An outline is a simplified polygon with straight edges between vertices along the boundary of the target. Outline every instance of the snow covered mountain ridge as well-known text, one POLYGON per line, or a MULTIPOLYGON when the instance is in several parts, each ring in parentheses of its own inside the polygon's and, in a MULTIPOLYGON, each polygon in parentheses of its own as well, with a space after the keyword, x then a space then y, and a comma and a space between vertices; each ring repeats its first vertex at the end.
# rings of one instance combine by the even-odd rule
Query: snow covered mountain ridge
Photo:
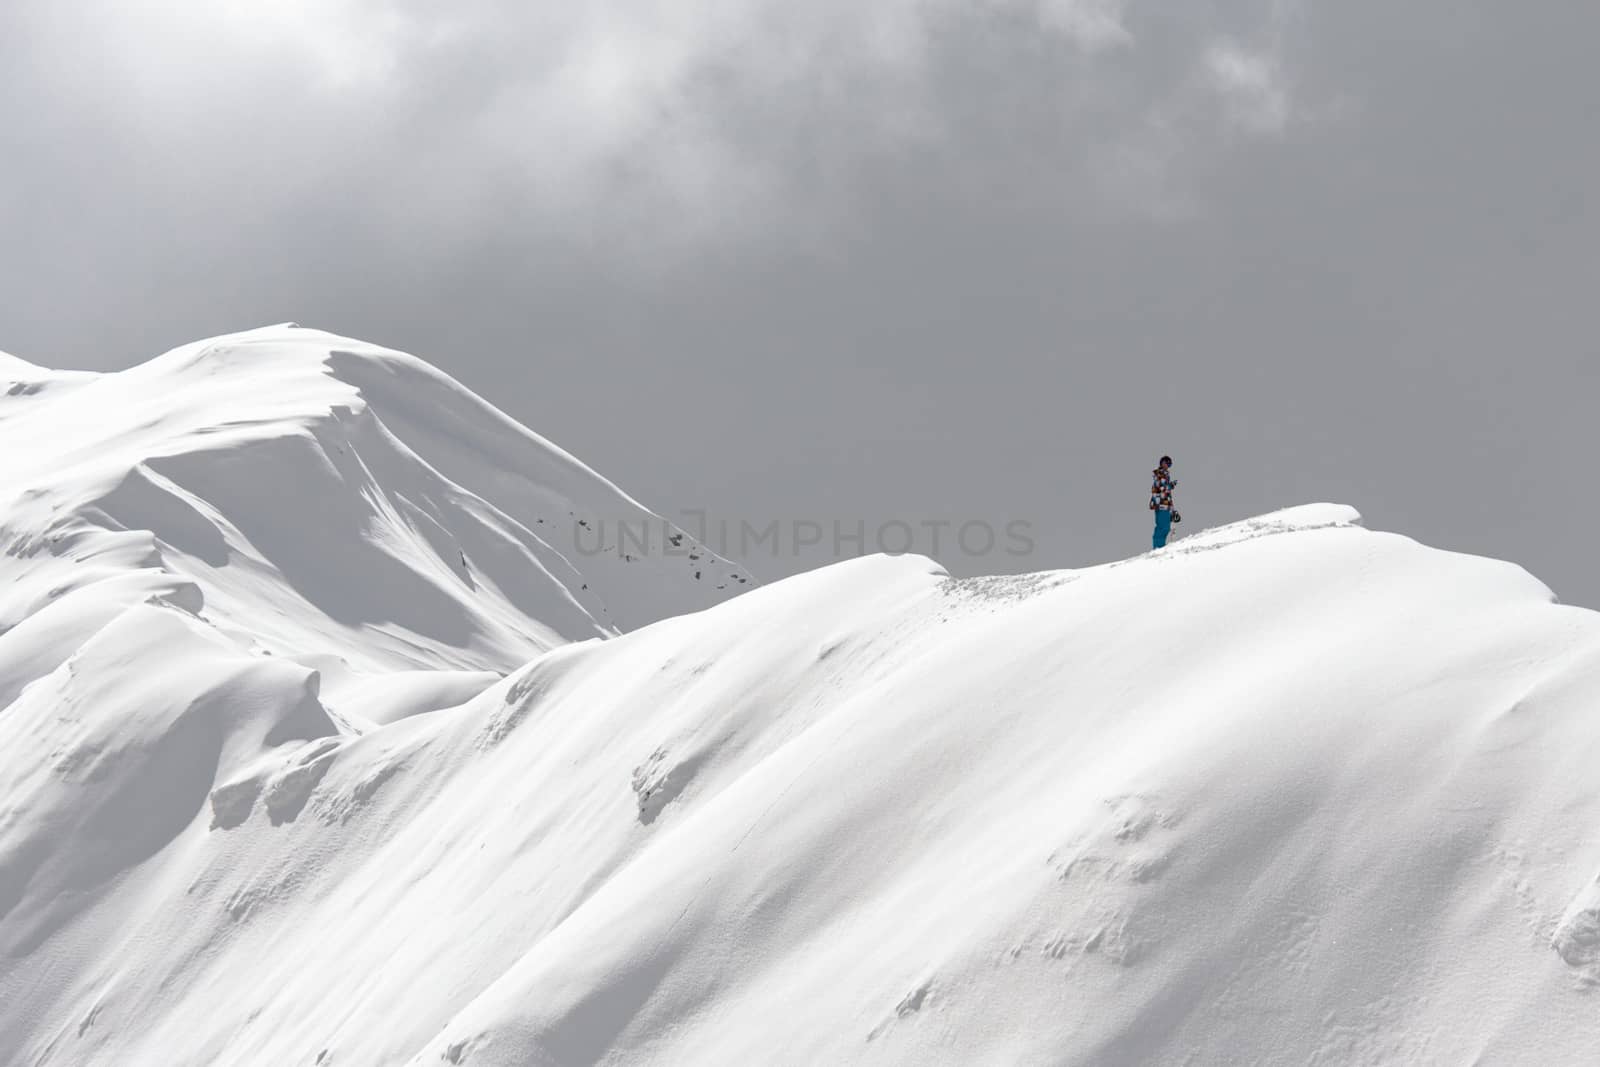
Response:
POLYGON ((616 488, 417 360, 314 332, 276 328, 189 347, 117 376, 65 375, 11 362, 0 427, 15 458, 2 483, 0 589, 0 1060, 31 1065, 969 1064, 1585 1064, 1600 1045, 1600 775, 1600 615, 1560 605, 1522 569, 1363 529, 1352 509, 1313 504, 1200 533, 1163 551, 1077 571, 956 581, 921 557, 865 557, 747 592, 726 563, 709 586, 668 560, 570 559, 537 521, 640 514, 616 488))
POLYGON ((316 331, 284 325, 194 343, 117 374, 55 373, 7 356, 0 359, 0 444, 9 460, 0 471, 0 532, 11 583, 0 606, 5 639, 33 643, 47 668, 127 606, 154 597, 200 615, 246 648, 315 662, 330 682, 409 668, 505 673, 544 649, 710 605, 749 585, 749 577, 686 538, 682 555, 633 558, 577 543, 578 531, 658 519, 593 471, 414 357, 316 331))

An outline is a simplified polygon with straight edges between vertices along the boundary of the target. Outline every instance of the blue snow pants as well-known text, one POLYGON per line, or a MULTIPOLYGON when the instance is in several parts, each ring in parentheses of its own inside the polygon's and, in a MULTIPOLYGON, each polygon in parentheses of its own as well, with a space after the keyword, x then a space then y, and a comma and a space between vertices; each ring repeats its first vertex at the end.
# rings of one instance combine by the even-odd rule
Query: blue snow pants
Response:
POLYGON ((1155 526, 1152 540, 1153 548, 1159 549, 1165 546, 1171 529, 1171 509, 1158 509, 1155 513, 1155 526))

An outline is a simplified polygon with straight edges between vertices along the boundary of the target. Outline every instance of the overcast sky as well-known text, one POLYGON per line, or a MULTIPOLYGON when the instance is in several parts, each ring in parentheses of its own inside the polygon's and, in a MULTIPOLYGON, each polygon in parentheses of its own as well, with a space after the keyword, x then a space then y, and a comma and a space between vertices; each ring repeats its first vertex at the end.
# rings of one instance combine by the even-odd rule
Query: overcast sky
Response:
MULTIPOLYGON (((1176 456, 1184 531, 1318 499, 1354 504, 1373 527, 1523 563, 1567 601, 1600 607, 1591 421, 1600 374, 1600 119, 1600 5, 1572 0, 1353 0, 1181 3, 1164 0, 417 0, 7 0, 0 21, 0 348, 47 365, 114 370, 202 336, 289 319, 391 345, 428 358, 671 517, 693 509, 745 522, 1028 522, 1033 553, 972 558, 946 542, 938 556, 958 573, 1084 565, 1148 548, 1147 472, 1163 450, 1176 456)), ((758 548, 745 561, 763 578, 820 560, 828 545, 799 560, 758 548)))

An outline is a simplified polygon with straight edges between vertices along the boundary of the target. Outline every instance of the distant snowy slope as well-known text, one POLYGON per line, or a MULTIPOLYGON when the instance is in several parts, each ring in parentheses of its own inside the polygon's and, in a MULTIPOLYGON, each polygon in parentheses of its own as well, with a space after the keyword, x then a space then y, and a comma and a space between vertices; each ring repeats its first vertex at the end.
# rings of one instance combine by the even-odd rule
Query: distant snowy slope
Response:
MULTIPOLYGON (((320 672, 240 647, 226 636, 250 621, 197 618, 178 591, 120 614, 0 714, 0 1044, 22 1065, 567 1065, 572 1064, 1589 1064, 1600 1041, 1600 845, 1600 615, 1554 604, 1547 589, 1514 565, 1443 552, 1360 527, 1350 509, 1318 504, 1200 533, 1165 551, 1081 571, 955 581, 920 557, 862 559, 787 580, 617 638, 557 646, 479 693, 465 666, 393 673, 366 694, 365 731, 343 730, 318 697, 320 672)), ((373 658, 392 655, 390 631, 372 629, 373 658)))
POLYGON ((410 668, 503 672, 564 641, 603 635, 711 604, 746 587, 748 578, 686 538, 675 555, 660 551, 627 560, 616 548, 618 521, 661 533, 668 526, 591 470, 418 359, 324 333, 286 325, 191 344, 119 374, 51 372, 9 356, 0 361, 0 539, 6 554, 0 562, 0 661, 35 666, 10 672, 10 687, 48 670, 126 607, 152 597, 184 607, 247 648, 315 661, 331 685, 350 675, 410 668))

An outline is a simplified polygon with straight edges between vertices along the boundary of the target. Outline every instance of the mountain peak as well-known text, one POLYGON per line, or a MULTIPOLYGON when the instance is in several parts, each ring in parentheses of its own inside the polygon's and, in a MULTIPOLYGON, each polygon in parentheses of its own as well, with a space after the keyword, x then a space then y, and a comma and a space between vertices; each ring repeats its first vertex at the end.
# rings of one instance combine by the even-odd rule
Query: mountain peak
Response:
POLYGON ((195 342, 118 373, 72 377, 73 389, 39 388, 57 375, 18 361, 0 367, 33 383, 0 399, 0 443, 15 460, 0 477, 0 492, 13 500, 0 529, 13 559, 26 560, 0 622, 17 626, 38 607, 38 597, 106 602, 99 613, 181 587, 200 598, 207 618, 251 647, 279 655, 337 655, 357 670, 400 666, 505 671, 562 642, 604 636, 717 602, 751 585, 748 575, 702 548, 696 565, 677 557, 630 558, 581 534, 621 523, 669 525, 591 469, 419 358, 320 331, 281 324, 195 342))

